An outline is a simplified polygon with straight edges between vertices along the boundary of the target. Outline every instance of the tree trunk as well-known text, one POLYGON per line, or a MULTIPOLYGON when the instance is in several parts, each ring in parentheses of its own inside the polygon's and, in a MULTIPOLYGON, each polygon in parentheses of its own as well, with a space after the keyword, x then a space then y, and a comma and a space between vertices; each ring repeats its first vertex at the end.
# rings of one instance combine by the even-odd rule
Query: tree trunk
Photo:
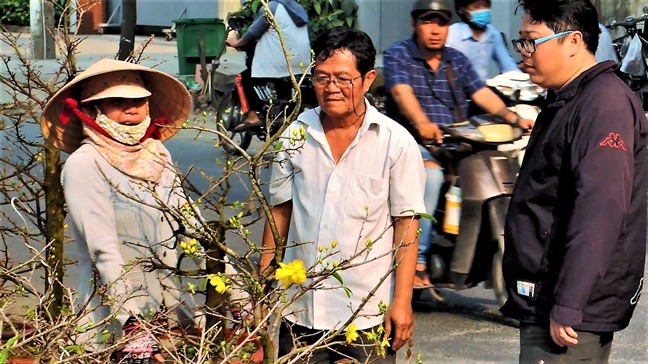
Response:
MULTIPOLYGON (((216 291, 215 287, 211 286, 208 281, 206 285, 206 298, 205 302, 206 310, 206 329, 216 326, 220 328, 218 338, 216 342, 220 342, 224 340, 225 330, 225 323, 221 318, 227 314, 225 305, 228 298, 227 293, 221 294, 216 291)), ((223 252, 217 248, 207 249, 206 253, 209 257, 206 263, 206 267, 208 274, 225 273, 225 264, 221 261, 225 258, 223 252)), ((225 229, 221 226, 214 223, 211 227, 216 231, 218 240, 223 241, 225 237, 225 229)))
POLYGON ((135 34, 137 19, 137 5, 136 0, 122 0, 122 15, 121 34, 118 57, 119 60, 127 60, 134 50, 135 34))
POLYGON ((44 186, 46 205, 46 223, 45 228, 46 240, 52 244, 47 251, 46 261, 50 268, 47 272, 46 281, 46 291, 51 290, 50 300, 47 309, 52 318, 55 319, 59 314, 63 305, 64 292, 62 283, 64 274, 63 254, 64 244, 64 198, 63 189, 61 183, 61 152, 51 146, 45 145, 45 174, 44 186))

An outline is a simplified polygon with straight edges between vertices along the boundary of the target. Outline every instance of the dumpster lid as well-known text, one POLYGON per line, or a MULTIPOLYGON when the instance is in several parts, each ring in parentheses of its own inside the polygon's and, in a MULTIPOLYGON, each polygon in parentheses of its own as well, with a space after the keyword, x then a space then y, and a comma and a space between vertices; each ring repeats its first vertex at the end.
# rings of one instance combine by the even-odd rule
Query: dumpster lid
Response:
POLYGON ((208 24, 223 23, 223 20, 218 18, 182 18, 180 19, 171 20, 175 23, 184 24, 192 23, 190 24, 208 24))

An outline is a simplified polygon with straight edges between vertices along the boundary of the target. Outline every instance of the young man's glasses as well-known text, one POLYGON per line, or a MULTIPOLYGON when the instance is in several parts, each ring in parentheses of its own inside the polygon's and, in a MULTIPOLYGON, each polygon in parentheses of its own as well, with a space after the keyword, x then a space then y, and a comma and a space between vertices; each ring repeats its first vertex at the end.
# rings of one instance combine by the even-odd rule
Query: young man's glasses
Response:
POLYGON ((511 40, 513 47, 516 52, 520 53, 523 48, 526 53, 533 54, 536 50, 537 45, 538 45, 552 39, 560 37, 574 32, 574 30, 569 30, 541 38, 537 39, 524 39, 526 38, 513 39, 511 40))
POLYGON ((318 76, 313 78, 313 82, 314 86, 320 87, 324 88, 327 87, 329 83, 333 83, 336 87, 341 88, 351 88, 354 84, 354 80, 363 77, 359 76, 352 78, 339 77, 335 78, 330 78, 327 76, 318 76))

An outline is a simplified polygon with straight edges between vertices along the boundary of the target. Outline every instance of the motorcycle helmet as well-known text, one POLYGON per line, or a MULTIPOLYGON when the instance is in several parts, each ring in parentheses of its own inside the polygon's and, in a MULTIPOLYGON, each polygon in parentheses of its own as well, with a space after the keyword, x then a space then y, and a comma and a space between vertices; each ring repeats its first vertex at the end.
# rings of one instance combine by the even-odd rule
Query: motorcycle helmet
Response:
POLYGON ((450 21, 452 14, 452 9, 451 0, 417 0, 414 5, 412 9, 411 15, 413 19, 417 19, 428 16, 432 14, 438 14, 447 21, 450 21))

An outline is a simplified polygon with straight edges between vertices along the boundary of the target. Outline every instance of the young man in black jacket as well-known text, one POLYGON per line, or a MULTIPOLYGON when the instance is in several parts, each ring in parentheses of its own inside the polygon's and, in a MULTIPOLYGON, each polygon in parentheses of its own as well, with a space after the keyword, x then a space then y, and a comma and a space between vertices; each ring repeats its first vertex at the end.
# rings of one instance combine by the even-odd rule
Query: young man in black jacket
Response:
POLYGON ((646 247, 646 207, 648 179, 647 121, 639 101, 629 88, 613 74, 614 62, 597 63, 594 55, 598 46, 599 32, 597 12, 589 0, 520 0, 519 4, 525 11, 519 39, 513 40, 514 49, 522 54, 524 68, 533 82, 550 90, 547 103, 536 121, 509 208, 505 237, 504 272, 509 298, 501 310, 505 315, 520 320, 520 363, 567 363, 579 361, 607 363, 614 333, 627 327, 638 301, 643 282, 646 247))

